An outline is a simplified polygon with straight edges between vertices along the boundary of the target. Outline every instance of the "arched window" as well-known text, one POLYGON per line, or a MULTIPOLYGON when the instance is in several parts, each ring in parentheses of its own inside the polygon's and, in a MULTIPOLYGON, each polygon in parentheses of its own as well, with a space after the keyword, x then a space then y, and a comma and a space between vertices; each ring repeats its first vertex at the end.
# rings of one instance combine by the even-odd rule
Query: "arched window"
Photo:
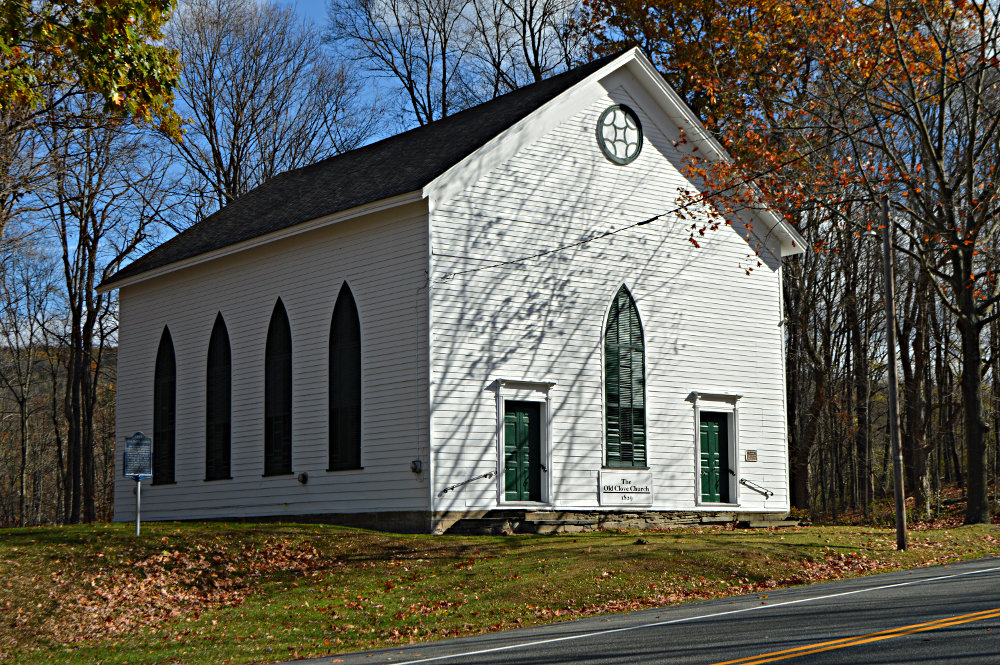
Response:
POLYGON ((209 344, 207 362, 206 385, 206 480, 226 479, 231 476, 231 354, 227 328, 220 312, 215 321, 209 344))
POLYGON ((268 329, 265 352, 265 464, 264 475, 292 474, 292 341, 289 321, 283 304, 279 298, 274 308, 268 329))
POLYGON ((174 350, 169 330, 165 327, 161 336, 156 358, 154 371, 153 412, 153 484, 174 483, 176 402, 176 368, 174 350))
POLYGON ((345 281, 340 291, 334 308, 331 325, 329 357, 329 470, 361 468, 361 352, 360 325, 357 307, 350 289, 345 281))
POLYGON ((608 467, 646 467, 646 427, 645 410, 644 349, 643 332, 634 300, 626 287, 622 286, 616 295, 610 309, 604 338, 605 364, 606 444, 608 467))

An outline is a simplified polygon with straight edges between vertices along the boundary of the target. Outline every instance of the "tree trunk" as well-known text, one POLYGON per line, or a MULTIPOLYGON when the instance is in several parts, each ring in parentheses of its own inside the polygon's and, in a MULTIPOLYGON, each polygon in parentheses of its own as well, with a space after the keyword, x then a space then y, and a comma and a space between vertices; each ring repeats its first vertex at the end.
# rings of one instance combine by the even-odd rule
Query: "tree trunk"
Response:
POLYGON ((1000 321, 994 320, 991 325, 990 336, 990 344, 992 365, 991 372, 992 378, 991 393, 992 415, 992 440, 994 456, 993 486, 995 495, 1000 493, 1000 321))
POLYGON ((870 450, 871 446, 870 397, 871 389, 870 369, 867 360, 867 336, 862 328, 857 289, 857 281, 852 273, 847 274, 847 298, 845 304, 845 324, 850 336, 851 373, 853 381, 853 399, 856 418, 856 422, 853 432, 853 446, 857 469, 858 497, 863 513, 867 517, 873 497, 870 450))
POLYGON ((80 371, 80 359, 78 351, 79 342, 78 335, 74 329, 70 346, 67 370, 67 384, 66 417, 68 425, 67 430, 67 442, 70 459, 70 511, 66 521, 71 524, 80 523, 82 515, 83 475, 83 450, 80 423, 80 389, 78 378, 80 371))
POLYGON ((925 273, 919 273, 912 300, 913 307, 906 312, 907 320, 902 323, 899 348, 904 377, 904 422, 902 442, 906 475, 906 488, 914 495, 916 512, 930 518, 930 484, 928 464, 928 425, 925 383, 930 354, 928 305, 931 297, 929 279, 925 273))
POLYGON ((826 392, 822 379, 815 379, 814 395, 808 414, 808 421, 802 436, 795 441, 795 447, 792 452, 792 462, 793 496, 794 506, 800 509, 808 509, 810 505, 810 461, 811 453, 817 437, 821 411, 826 400, 826 392))
POLYGON ((981 372, 983 363, 980 341, 981 326, 976 313, 974 297, 970 290, 966 289, 960 293, 959 298, 964 315, 957 320, 961 337, 962 373, 960 382, 963 399, 963 413, 965 426, 967 501, 966 524, 981 524, 990 522, 990 511, 988 494, 986 433, 987 429, 983 411, 981 372))

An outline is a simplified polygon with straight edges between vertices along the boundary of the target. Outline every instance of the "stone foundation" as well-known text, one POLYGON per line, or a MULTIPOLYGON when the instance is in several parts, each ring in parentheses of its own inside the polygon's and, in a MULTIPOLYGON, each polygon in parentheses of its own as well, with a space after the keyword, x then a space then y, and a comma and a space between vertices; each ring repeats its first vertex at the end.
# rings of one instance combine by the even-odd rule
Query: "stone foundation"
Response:
POLYGON ((739 511, 571 511, 493 510, 462 513, 439 513, 436 517, 433 533, 438 534, 450 533, 487 534, 522 533, 579 533, 598 530, 619 529, 648 530, 687 526, 741 522, 759 524, 781 522, 788 513, 770 513, 739 511))
POLYGON ((216 521, 263 522, 286 522, 327 524, 361 528, 400 533, 429 533, 432 529, 431 514, 427 511, 388 511, 384 512, 308 514, 298 515, 257 516, 229 519, 220 519, 216 521))
POLYGON ((739 511, 633 511, 629 512, 588 510, 582 511, 510 510, 492 510, 440 512, 432 515, 429 511, 408 511, 267 516, 232 519, 226 521, 282 522, 320 523, 404 533, 465 534, 568 533, 621 529, 642 530, 739 522, 763 526, 771 522, 780 523, 788 513, 770 513, 739 511))

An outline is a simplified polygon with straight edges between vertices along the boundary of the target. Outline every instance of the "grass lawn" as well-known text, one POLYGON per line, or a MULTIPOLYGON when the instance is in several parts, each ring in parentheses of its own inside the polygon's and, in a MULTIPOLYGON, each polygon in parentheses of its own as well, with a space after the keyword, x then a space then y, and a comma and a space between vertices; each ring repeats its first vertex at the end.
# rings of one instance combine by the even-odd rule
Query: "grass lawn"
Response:
POLYGON ((850 526, 810 527, 769 531, 726 528, 679 529, 652 533, 607 532, 545 536, 463 537, 391 534, 319 525, 291 524, 147 523, 136 540, 131 523, 0 530, 0 661, 15 663, 262 663, 436 639, 735 594, 983 556, 1000 555, 1000 533, 992 526, 923 528, 911 532, 911 550, 896 553, 891 529, 850 526))

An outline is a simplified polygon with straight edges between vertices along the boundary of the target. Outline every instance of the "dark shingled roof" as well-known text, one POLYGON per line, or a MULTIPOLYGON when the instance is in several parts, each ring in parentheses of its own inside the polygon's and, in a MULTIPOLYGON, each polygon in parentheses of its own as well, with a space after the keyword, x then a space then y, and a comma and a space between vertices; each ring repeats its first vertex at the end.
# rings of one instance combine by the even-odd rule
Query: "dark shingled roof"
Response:
POLYGON ((503 131, 602 67, 622 53, 616 53, 437 121, 311 165, 280 174, 139 258, 104 281, 103 286, 173 263, 343 210, 420 189, 503 131))

